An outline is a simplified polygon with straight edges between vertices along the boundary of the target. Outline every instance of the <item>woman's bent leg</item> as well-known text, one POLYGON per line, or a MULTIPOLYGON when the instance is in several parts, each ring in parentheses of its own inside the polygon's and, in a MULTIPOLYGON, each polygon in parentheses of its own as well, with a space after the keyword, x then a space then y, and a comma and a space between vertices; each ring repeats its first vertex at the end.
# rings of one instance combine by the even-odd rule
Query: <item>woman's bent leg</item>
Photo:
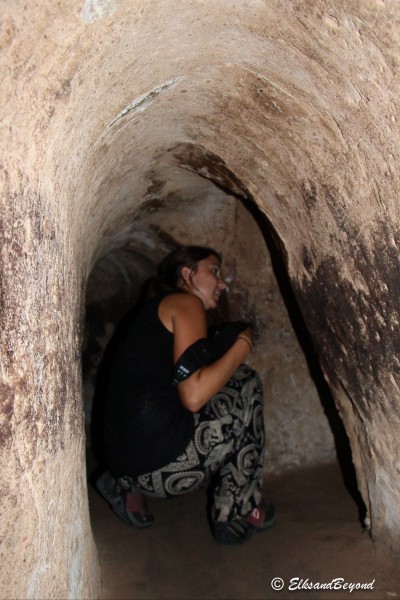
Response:
POLYGON ((120 478, 118 482, 124 489, 151 497, 171 497, 195 491, 212 477, 213 504, 211 510, 211 518, 214 535, 218 541, 229 543, 216 534, 218 527, 231 524, 245 530, 240 541, 244 541, 251 535, 245 519, 260 503, 262 496, 263 462, 264 456, 264 430, 262 384, 257 373, 245 365, 241 365, 223 389, 206 404, 195 416, 195 434, 185 451, 176 460, 153 472, 143 474, 133 478, 128 476, 120 478))
POLYGON ((172 497, 192 492, 201 487, 207 477, 207 472, 196 449, 193 441, 191 441, 185 451, 175 460, 160 469, 134 477, 125 476, 118 480, 123 488, 139 492, 149 497, 165 498, 172 497))
POLYGON ((225 522, 246 517, 261 502, 262 492, 264 450, 263 398, 261 381, 257 373, 245 365, 241 365, 227 384, 199 413, 199 421, 196 428, 196 446, 200 453, 204 453, 204 465, 213 475, 213 503, 211 511, 212 522, 225 522))
POLYGON ((248 515, 261 499, 264 449, 264 433, 262 384, 257 373, 245 365, 241 365, 223 389, 206 404, 195 416, 195 431, 194 438, 183 453, 175 460, 160 469, 134 477, 125 476, 118 480, 122 487, 139 492, 150 497, 166 498, 188 493, 197 490, 214 474, 214 504, 211 517, 215 521, 228 521, 248 515))

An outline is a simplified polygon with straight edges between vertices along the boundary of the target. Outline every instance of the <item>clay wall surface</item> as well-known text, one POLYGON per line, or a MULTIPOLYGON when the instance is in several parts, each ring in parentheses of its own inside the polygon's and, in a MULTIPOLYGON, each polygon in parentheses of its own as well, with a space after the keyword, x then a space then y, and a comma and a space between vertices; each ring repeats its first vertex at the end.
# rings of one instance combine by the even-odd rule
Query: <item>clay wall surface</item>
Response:
POLYGON ((137 284, 174 239, 184 242, 193 236, 216 247, 223 246, 227 265, 236 275, 230 298, 231 315, 258 318, 259 346, 253 360, 267 385, 267 415, 278 431, 271 432, 270 463, 281 469, 316 458, 327 461, 333 454, 331 432, 297 338, 277 290, 262 224, 273 242, 350 441, 359 484, 376 544, 395 548, 400 533, 399 394, 398 324, 399 304, 399 171, 399 9, 396 0, 295 1, 189 0, 177 4, 169 0, 102 0, 28 3, 12 0, 1 2, 1 194, 1 388, 1 593, 4 598, 98 598, 101 580, 88 520, 81 359, 84 336, 86 285, 95 265, 111 252, 134 250, 137 284), (280 336, 278 351, 268 342, 280 336))

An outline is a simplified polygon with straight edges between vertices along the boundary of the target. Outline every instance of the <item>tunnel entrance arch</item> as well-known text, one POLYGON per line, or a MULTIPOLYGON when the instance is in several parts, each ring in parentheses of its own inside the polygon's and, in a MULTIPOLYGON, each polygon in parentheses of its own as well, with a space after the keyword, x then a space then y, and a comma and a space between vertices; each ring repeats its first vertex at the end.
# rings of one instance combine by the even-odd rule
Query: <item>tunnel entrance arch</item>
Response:
POLYGON ((119 244, 98 261, 88 280, 85 348, 83 364, 86 411, 89 422, 95 375, 103 351, 119 319, 138 300, 141 286, 154 273, 156 265, 177 243, 198 243, 215 247, 223 253, 228 276, 234 279, 225 307, 225 317, 249 320, 255 324, 259 339, 253 365, 261 373, 266 394, 267 472, 279 473, 290 468, 328 463, 338 458, 346 485, 358 504, 361 518, 364 508, 357 489, 348 440, 328 387, 323 377, 303 319, 290 284, 285 261, 285 248, 265 214, 260 210, 250 192, 226 166, 223 160, 201 147, 185 143, 168 148, 161 160, 147 175, 150 181, 146 195, 129 227, 124 229, 123 244, 119 235, 119 244))

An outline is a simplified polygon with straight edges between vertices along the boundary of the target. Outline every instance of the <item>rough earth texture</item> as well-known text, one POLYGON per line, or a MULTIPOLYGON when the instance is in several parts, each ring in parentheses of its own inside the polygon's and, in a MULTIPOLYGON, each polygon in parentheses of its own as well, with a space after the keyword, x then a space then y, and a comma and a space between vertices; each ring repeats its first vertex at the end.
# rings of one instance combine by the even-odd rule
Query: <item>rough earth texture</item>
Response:
POLYGON ((85 471, 81 360, 84 337, 85 296, 88 277, 101 257, 134 248, 135 275, 127 283, 136 289, 173 241, 208 243, 227 251, 227 266, 238 271, 229 301, 233 317, 247 315, 257 321, 260 339, 254 362, 270 385, 267 406, 271 425, 271 463, 277 469, 333 457, 332 436, 283 307, 271 278, 267 243, 285 273, 350 441, 359 486, 368 512, 367 524, 377 545, 395 550, 400 533, 399 394, 399 203, 399 12, 396 0, 295 1, 187 0, 179 6, 168 0, 149 1, 97 0, 33 3, 3 0, 0 38, 2 79, 1 150, 1 385, 1 592, 4 598, 95 598, 101 589, 98 565, 89 523, 85 471), (281 338, 277 347, 281 363, 272 362, 269 334, 281 338), (291 399, 296 392, 302 405, 295 409, 291 399), (308 412, 318 432, 304 423, 308 412))

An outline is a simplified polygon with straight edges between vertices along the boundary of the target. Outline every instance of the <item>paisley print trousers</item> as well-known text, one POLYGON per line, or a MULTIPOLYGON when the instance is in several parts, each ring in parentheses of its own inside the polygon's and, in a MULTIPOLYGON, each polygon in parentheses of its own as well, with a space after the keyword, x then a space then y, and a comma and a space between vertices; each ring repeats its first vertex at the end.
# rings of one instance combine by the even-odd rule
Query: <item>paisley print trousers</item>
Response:
POLYGON ((191 492, 210 482, 212 493, 211 517, 213 521, 227 522, 248 515, 261 500, 264 451, 264 433, 262 385, 258 374, 246 365, 241 365, 221 391, 212 398, 198 413, 194 414, 195 422, 195 435, 184 452, 169 464, 153 472, 143 474, 134 478, 126 476, 118 480, 121 486, 149 497, 171 497, 191 492))

